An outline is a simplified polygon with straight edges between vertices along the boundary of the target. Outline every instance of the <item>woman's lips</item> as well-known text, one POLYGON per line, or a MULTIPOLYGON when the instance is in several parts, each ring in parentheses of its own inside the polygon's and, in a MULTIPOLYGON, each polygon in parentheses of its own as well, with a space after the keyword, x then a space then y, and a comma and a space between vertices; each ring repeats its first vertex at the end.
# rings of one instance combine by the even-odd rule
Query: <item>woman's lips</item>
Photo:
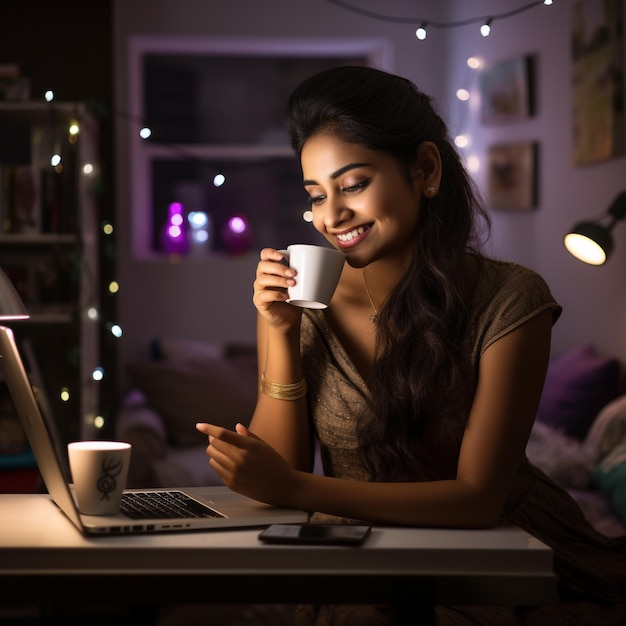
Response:
POLYGON ((359 244, 367 235, 372 225, 362 225, 350 230, 339 234, 335 234, 335 237, 340 248, 349 248, 359 244))

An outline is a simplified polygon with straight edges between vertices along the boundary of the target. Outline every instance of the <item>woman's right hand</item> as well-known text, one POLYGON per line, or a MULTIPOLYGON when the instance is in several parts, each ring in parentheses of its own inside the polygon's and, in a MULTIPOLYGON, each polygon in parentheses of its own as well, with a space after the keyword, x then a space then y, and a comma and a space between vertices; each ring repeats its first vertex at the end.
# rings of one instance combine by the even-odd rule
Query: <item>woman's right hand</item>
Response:
POLYGON ((278 329, 288 330, 299 324, 302 313, 301 308, 291 305, 286 302, 288 298, 287 288, 295 284, 296 271, 283 263, 284 257, 279 251, 271 248, 264 248, 260 254, 260 260, 257 266, 256 279, 254 283, 254 289, 253 302, 258 312, 266 321, 270 325, 278 329))

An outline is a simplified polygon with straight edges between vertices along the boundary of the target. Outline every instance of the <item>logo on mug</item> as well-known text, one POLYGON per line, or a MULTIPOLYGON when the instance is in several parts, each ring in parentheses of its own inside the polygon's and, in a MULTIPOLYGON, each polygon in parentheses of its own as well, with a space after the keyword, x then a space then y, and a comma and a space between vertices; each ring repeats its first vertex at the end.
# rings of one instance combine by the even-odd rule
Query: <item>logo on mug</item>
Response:
POLYGON ((117 486, 116 477, 123 471, 124 464, 121 458, 109 457, 102 461, 102 474, 97 482, 97 489, 102 495, 100 499, 103 500, 110 500, 110 494, 116 490, 117 486))

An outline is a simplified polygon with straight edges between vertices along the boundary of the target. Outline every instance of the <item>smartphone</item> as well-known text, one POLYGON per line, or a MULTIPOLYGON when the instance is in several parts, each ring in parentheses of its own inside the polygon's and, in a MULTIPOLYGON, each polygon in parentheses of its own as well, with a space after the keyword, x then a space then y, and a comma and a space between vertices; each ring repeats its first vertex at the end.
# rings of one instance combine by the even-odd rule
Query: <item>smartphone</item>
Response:
POLYGON ((352 546, 361 545, 371 531, 371 526, 363 525, 319 524, 273 524, 262 531, 259 535, 260 540, 267 543, 298 544, 309 544, 318 545, 322 544, 352 546))

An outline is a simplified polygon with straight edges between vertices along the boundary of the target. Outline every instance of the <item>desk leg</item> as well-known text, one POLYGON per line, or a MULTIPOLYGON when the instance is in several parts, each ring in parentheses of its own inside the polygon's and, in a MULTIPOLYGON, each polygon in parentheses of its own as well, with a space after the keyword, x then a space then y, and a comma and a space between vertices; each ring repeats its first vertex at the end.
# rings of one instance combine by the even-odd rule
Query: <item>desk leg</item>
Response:
POLYGON ((418 582, 401 578, 395 578, 392 583, 393 607, 393 626, 400 626, 433 625, 435 620, 434 606, 435 596, 435 586, 422 581, 418 582))

